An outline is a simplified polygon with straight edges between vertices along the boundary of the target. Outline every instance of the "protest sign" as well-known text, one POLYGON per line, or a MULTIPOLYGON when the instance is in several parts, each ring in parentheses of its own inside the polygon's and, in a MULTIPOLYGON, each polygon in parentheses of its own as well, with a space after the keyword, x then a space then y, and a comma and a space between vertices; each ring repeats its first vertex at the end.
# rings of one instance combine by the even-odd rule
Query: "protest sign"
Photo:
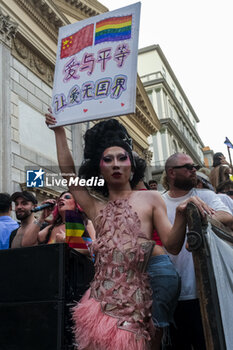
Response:
POLYGON ((132 113, 135 112, 136 98, 137 64, 138 36, 139 30, 140 2, 132 5, 113 11, 102 14, 67 26, 61 27, 59 31, 52 103, 52 110, 57 122, 56 126, 72 124, 76 123, 132 113))

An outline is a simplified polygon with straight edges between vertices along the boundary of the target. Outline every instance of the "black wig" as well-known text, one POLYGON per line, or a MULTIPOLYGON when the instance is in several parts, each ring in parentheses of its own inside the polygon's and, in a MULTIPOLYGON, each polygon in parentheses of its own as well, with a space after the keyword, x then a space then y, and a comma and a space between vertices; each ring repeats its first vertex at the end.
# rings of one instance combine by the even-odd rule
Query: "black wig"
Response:
MULTIPOLYGON (((84 160, 79 170, 79 176, 87 180, 93 177, 100 177, 100 161, 104 150, 110 147, 117 146, 122 148, 126 150, 129 155, 133 174, 133 178, 130 181, 131 188, 134 188, 139 180, 138 179, 144 176, 145 167, 141 165, 140 159, 134 159, 132 151, 132 140, 127 131, 126 128, 115 119, 109 119, 111 120, 102 121, 100 122, 90 129, 85 132, 84 139, 85 143, 84 150, 84 160)), ((90 188, 101 193, 105 196, 108 196, 108 191, 106 183, 104 186, 94 186, 90 188)))

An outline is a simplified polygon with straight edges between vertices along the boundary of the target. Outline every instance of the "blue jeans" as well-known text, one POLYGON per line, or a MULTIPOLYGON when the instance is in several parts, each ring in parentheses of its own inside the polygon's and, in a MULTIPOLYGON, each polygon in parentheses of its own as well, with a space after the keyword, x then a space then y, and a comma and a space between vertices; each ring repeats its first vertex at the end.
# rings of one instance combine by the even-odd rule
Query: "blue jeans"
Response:
POLYGON ((179 275, 170 259, 168 255, 161 255, 157 256, 153 256, 150 258, 147 271, 149 275, 151 288, 153 292, 152 317, 153 322, 156 327, 161 327, 163 328, 169 326, 170 323, 173 323, 173 316, 177 303, 180 294, 181 280, 179 275))

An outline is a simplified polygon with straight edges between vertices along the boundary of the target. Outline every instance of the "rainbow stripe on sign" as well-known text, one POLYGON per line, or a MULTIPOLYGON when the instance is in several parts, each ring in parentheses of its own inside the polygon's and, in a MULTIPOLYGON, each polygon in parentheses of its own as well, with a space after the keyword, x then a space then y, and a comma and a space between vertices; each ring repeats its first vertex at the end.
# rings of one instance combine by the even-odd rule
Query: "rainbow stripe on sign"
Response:
POLYGON ((66 211, 66 242, 70 247, 79 249, 83 249, 87 250, 88 249, 88 245, 91 243, 91 239, 88 234, 86 230, 83 222, 82 215, 79 211, 68 211, 70 210, 66 211))
POLYGON ((112 41, 117 41, 129 39, 131 38, 132 16, 133 15, 129 15, 129 16, 118 17, 114 17, 106 19, 96 23, 95 38, 95 45, 103 42, 112 41))

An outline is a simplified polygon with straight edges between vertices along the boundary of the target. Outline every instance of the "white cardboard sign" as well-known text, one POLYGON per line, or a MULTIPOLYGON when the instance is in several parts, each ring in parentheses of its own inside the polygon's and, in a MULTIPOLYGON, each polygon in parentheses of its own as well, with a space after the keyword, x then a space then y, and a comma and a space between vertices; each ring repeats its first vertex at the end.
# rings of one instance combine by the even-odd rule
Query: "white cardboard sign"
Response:
POLYGON ((137 65, 138 41, 140 10, 141 4, 137 3, 114 11, 104 13, 100 15, 66 26, 60 28, 59 32, 53 92, 52 105, 53 114, 57 120, 56 126, 65 125, 132 113, 135 113, 136 99, 137 65))

